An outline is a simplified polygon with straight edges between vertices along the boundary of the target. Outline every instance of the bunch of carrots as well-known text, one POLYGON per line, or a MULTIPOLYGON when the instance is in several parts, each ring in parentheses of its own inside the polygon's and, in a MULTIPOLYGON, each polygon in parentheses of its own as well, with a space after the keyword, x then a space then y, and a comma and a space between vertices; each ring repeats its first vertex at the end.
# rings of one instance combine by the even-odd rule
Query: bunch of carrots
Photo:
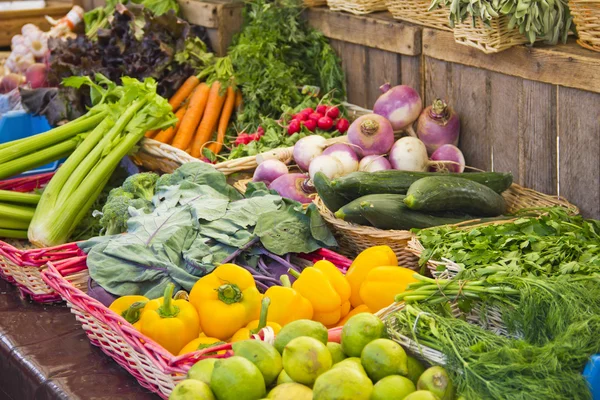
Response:
POLYGON ((223 91, 220 82, 216 81, 211 85, 200 81, 197 76, 190 76, 171 98, 169 102, 178 120, 175 126, 159 131, 151 131, 146 133, 146 137, 168 144, 185 151, 197 158, 201 158, 203 148, 209 149, 212 153, 217 154, 222 150, 226 132, 234 109, 238 108, 241 104, 242 99, 241 92, 230 87, 223 91))

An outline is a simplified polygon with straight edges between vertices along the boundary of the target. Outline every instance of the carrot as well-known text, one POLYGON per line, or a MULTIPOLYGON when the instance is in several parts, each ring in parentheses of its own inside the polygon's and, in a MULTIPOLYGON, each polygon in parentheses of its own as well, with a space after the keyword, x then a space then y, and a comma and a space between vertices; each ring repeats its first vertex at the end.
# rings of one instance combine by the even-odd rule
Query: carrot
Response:
POLYGON ((212 85, 208 98, 205 115, 198 127, 192 146, 192 151, 191 155, 194 157, 199 158, 201 154, 201 150, 203 146, 210 138, 214 130, 225 101, 225 95, 220 95, 219 93, 221 86, 219 82, 215 81, 212 85))
POLYGON ((177 148, 184 150, 188 147, 192 140, 195 131, 203 115, 209 97, 208 95, 210 88, 205 83, 201 83, 190 99, 188 107, 185 113, 177 133, 174 138, 172 145, 177 148))
POLYGON ((172 107, 173 111, 176 111, 184 100, 188 97, 200 82, 196 76, 190 76, 180 87, 172 97, 169 101, 169 103, 172 107))
POLYGON ((150 130, 152 131, 148 131, 145 133, 145 137, 150 138, 154 138, 154 136, 160 131, 158 130, 150 130))
POLYGON ((238 110, 243 104, 243 99, 241 90, 239 90, 236 92, 235 103, 235 109, 238 110))
POLYGON ((160 131, 158 135, 153 139, 165 143, 169 144, 177 132, 178 130, 186 110, 187 110, 187 104, 182 105, 184 106, 178 108, 180 109, 175 113, 175 117, 177 118, 177 122, 175 126, 171 126, 164 130, 165 131, 160 131))
POLYGON ((236 92, 230 87, 228 87, 225 101, 218 125, 216 143, 212 143, 209 148, 214 154, 218 154, 221 150, 223 146, 223 143, 231 115, 233 111, 234 105, 236 98, 236 92))

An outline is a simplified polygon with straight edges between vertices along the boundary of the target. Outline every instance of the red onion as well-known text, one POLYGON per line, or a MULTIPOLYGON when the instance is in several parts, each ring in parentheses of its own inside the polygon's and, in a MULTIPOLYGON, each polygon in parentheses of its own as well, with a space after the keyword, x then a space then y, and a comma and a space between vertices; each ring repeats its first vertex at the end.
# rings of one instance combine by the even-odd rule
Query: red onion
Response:
POLYGON ((339 160, 343 166, 343 171, 342 175, 344 175, 357 171, 359 163, 358 158, 355 152, 349 145, 342 143, 337 143, 325 149, 322 155, 329 155, 339 160))
POLYGON ((446 144, 441 146, 434 151, 430 158, 432 162, 430 162, 430 171, 451 172, 463 173, 465 166, 465 160, 462 152, 455 146, 451 144, 446 144))
POLYGON ((392 167, 397 170, 408 171, 419 171, 424 172, 428 170, 429 160, 425 146, 422 141, 415 137, 407 136, 399 139, 392 147, 389 157, 392 167))
POLYGON ((359 171, 368 172, 374 172, 382 170, 387 170, 392 169, 390 163, 384 156, 380 155, 372 155, 364 157, 360 162, 359 165, 359 171))
POLYGON ((431 106, 424 109, 419 118, 417 124, 417 136, 423 141, 426 146, 428 153, 431 154, 439 147, 445 144, 451 144, 455 146, 458 144, 460 129, 460 120, 456 113, 441 99, 436 99, 431 106))
POLYGON ((259 164, 254 173, 253 178, 253 182, 264 182, 267 186, 273 181, 280 176, 288 173, 288 168, 283 162, 276 159, 267 159, 259 164))
POLYGON ((309 203, 313 200, 307 195, 310 194, 306 181, 308 180, 306 175, 299 173, 292 174, 283 175, 274 180, 269 186, 269 189, 274 190, 281 196, 287 198, 303 203, 309 203))
POLYGON ((404 85, 399 85, 391 88, 388 82, 380 87, 383 93, 377 100, 373 107, 373 112, 388 119, 392 126, 394 131, 408 129, 412 130, 411 124, 417 120, 422 109, 422 102, 418 93, 411 87, 404 85))
POLYGON ((394 134, 392 126, 386 118, 376 114, 368 114, 358 118, 350 125, 347 136, 349 142, 356 147, 353 147, 359 156, 387 154, 394 142, 394 134))

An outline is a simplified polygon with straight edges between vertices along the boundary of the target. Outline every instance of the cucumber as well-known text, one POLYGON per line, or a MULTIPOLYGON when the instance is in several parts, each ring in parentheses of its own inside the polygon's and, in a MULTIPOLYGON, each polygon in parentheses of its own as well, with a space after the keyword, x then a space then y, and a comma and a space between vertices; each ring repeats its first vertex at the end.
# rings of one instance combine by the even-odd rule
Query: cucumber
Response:
POLYGON ((397 201, 399 195, 401 197, 400 201, 402 201, 405 196, 401 195, 379 194, 381 195, 374 195, 364 196, 358 199, 354 200, 340 208, 335 214, 336 217, 345 221, 361 225, 372 226, 370 222, 362 215, 362 211, 360 205, 362 200, 374 196, 378 196, 387 198, 391 201, 397 201))
POLYGON ((417 172, 386 170, 388 171, 366 172, 355 172, 331 181, 331 186, 337 194, 350 200, 353 200, 365 195, 374 194, 406 194, 410 185, 419 179, 432 176, 447 177, 459 177, 477 182, 486 186, 500 194, 512 184, 512 175, 508 173, 487 172, 459 173, 417 172))
POLYGON ((410 209, 428 212, 451 211, 458 211, 477 216, 497 216, 503 214, 507 208, 503 197, 488 187, 473 181, 456 177, 442 177, 436 176, 419 179, 410 186, 404 202, 410 209))
POLYGON ((427 228, 435 226, 450 224, 454 224, 472 219, 469 215, 448 217, 430 215, 409 209, 404 203, 405 195, 368 195, 355 200, 360 202, 361 215, 368 220, 371 225, 380 229, 408 230, 414 228, 427 228))
POLYGON ((313 182, 319 196, 322 200, 327 208, 331 211, 335 213, 337 211, 350 201, 338 194, 334 191, 328 178, 323 172, 319 172, 315 174, 313 182))

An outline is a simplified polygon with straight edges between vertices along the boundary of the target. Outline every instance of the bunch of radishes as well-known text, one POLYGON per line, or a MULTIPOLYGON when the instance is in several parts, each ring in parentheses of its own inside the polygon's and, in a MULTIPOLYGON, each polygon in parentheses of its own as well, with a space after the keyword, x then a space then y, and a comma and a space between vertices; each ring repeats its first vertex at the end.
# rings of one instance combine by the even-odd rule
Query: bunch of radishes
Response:
POLYGON ((21 30, 22 34, 13 36, 11 43, 11 53, 5 63, 5 73, 0 82, 0 93, 6 93, 14 89, 24 83, 28 83, 33 88, 45 87, 47 79, 47 67, 45 63, 49 55, 48 44, 48 35, 33 24, 25 24, 21 30))
POLYGON ((233 143, 237 146, 238 145, 244 144, 244 145, 248 144, 253 141, 258 141, 263 135, 264 137, 265 132, 263 127, 259 126, 256 132, 251 134, 243 132, 238 135, 233 143))
POLYGON ((302 126, 304 126, 311 132, 315 132, 317 128, 323 131, 329 132, 337 130, 341 133, 345 133, 348 129, 349 125, 349 121, 344 118, 340 118, 340 112, 337 106, 330 106, 322 104, 313 109, 309 107, 293 115, 287 129, 288 134, 292 135, 301 131, 302 126))

